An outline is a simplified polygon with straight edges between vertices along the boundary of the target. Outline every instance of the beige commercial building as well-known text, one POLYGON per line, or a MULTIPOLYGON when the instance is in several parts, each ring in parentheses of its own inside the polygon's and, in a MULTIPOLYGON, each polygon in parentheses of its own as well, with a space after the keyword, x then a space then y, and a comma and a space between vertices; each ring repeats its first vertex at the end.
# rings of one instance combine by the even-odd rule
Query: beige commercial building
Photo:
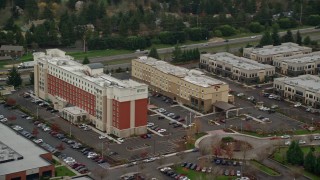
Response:
POLYGON ((149 88, 155 92, 157 92, 169 97, 174 100, 190 106, 199 110, 203 112, 209 112, 213 111, 213 105, 217 102, 223 102, 227 103, 228 99, 229 85, 219 80, 206 76, 203 72, 196 70, 191 70, 184 68, 172 65, 166 62, 152 58, 148 57, 142 57, 132 60, 132 77, 137 80, 139 80, 149 85, 149 88))
POLYGON ((274 80, 274 84, 273 86, 276 93, 282 96, 291 100, 300 102, 318 109, 320 108, 320 77, 313 75, 306 74, 308 75, 303 75, 296 77, 287 77, 277 78, 274 80))
POLYGON ((312 48, 302 46, 298 46, 300 45, 293 43, 290 42, 286 43, 282 43, 281 45, 277 46, 270 45, 266 46, 264 46, 261 48, 256 48, 252 47, 243 49, 243 57, 244 57, 263 63, 268 64, 272 64, 272 63, 275 58, 283 57, 287 57, 300 54, 307 54, 312 52, 312 48))
POLYGON ((320 52, 313 52, 313 53, 298 55, 293 56, 289 57, 283 57, 274 59, 273 64, 276 68, 277 71, 285 75, 293 76, 297 76, 305 74, 319 74, 320 66, 320 52))
POLYGON ((267 81, 272 79, 275 72, 275 68, 273 66, 259 63, 253 60, 236 56, 230 53, 222 52, 223 53, 209 54, 202 54, 200 58, 200 67, 205 69, 210 72, 217 74, 221 74, 223 76, 246 83, 258 83, 267 81))

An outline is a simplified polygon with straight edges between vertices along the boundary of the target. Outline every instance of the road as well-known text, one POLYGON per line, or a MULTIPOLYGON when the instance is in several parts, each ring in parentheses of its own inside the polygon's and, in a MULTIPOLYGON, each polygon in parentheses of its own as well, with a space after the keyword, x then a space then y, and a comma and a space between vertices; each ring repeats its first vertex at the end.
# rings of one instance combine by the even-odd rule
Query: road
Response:
MULTIPOLYGON (((251 36, 247 37, 243 37, 239 38, 229 39, 229 42, 223 42, 225 41, 218 42, 214 42, 200 43, 187 45, 186 44, 184 49, 192 49, 196 48, 201 49, 205 48, 206 49, 221 46, 228 44, 228 45, 239 44, 248 43, 260 40, 262 36, 263 35, 257 35, 256 38, 251 38, 251 36)), ((144 55, 144 52, 138 52, 140 53, 135 53, 118 55, 112 56, 102 57, 90 58, 90 62, 103 62, 121 59, 130 59, 138 57, 144 55)), ((310 28, 300 29, 300 33, 303 35, 309 33, 320 32, 320 29, 316 29, 314 27, 310 28)), ((160 54, 165 54, 172 53, 174 49, 174 47, 168 47, 170 48, 165 48, 157 49, 159 55, 160 54)), ((279 32, 280 36, 284 35, 287 32, 279 32)), ((296 30, 292 30, 292 33, 294 34, 298 31, 296 30)), ((310 38, 313 40, 317 40, 311 35, 310 38)), ((318 35, 316 37, 320 39, 318 35)))
MULTIPOLYGON (((193 44, 187 45, 186 44, 184 49, 192 49, 196 48, 201 49, 206 49, 227 45, 242 44, 246 43, 255 42, 261 39, 262 35, 256 35, 255 39, 250 37, 252 36, 238 38, 230 39, 229 38, 229 42, 223 42, 225 41, 217 42, 197 43, 193 44)), ((141 56, 145 55, 144 52, 135 52, 135 53, 116 55, 112 56, 98 57, 94 57, 90 58, 90 62, 94 63, 95 62, 103 62, 116 60, 125 59, 132 59, 141 56)), ((310 28, 300 29, 301 36, 302 35, 308 35, 308 33, 313 33, 320 32, 320 29, 316 29, 314 27, 310 28)), ((171 53, 174 49, 174 47, 170 47, 168 48, 163 48, 157 49, 159 55, 160 54, 166 54, 171 53)), ((314 34, 310 34, 310 38, 313 40, 319 40, 320 36, 318 34, 312 35, 314 34)), ((236 51, 240 48, 230 48, 230 51, 236 51)), ((287 32, 279 32, 280 36, 284 35, 287 32)), ((294 34, 298 31, 296 30, 292 30, 292 33, 294 34)), ((66 49, 66 50, 70 51, 74 51, 71 49, 66 49)), ((29 70, 18 70, 21 71, 31 71, 29 70)), ((0 72, 3 71, 7 71, 5 70, 0 70, 0 72)))

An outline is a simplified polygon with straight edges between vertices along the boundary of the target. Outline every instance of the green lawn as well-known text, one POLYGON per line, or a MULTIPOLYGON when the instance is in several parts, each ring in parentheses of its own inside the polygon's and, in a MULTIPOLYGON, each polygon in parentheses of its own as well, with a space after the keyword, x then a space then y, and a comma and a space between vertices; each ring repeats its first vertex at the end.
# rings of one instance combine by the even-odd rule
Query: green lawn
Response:
MULTIPOLYGON (((295 166, 289 165, 286 161, 286 153, 288 149, 288 147, 282 147, 284 148, 280 148, 280 150, 276 149, 275 153, 273 155, 273 159, 289 167, 289 168, 292 167, 292 168, 295 166)), ((320 180, 320 177, 313 174, 309 172, 305 171, 303 171, 303 174, 313 180, 320 180)), ((305 146, 306 147, 301 147, 302 150, 304 154, 305 155, 309 152, 310 148, 305 146)), ((320 151, 320 146, 314 146, 316 155, 318 153, 319 155, 320 151)))
POLYGON ((68 168, 64 166, 60 166, 55 168, 56 174, 56 176, 68 176, 72 177, 70 176, 75 176, 76 174, 68 169, 68 168))
POLYGON ((251 164, 261 171, 271 176, 279 176, 280 174, 280 173, 265 165, 259 162, 253 160, 253 161, 250 162, 251 164))
POLYGON ((66 54, 69 55, 79 60, 83 60, 86 55, 88 58, 99 57, 110 56, 124 54, 132 53, 134 51, 128 50, 120 50, 112 49, 109 49, 105 50, 96 50, 84 52, 71 52, 66 54))
MULTIPOLYGON (((199 172, 185 168, 178 166, 180 167, 175 168, 175 171, 178 173, 186 175, 189 179, 193 180, 195 179, 199 179, 199 177, 200 177, 205 180, 208 180, 213 178, 213 176, 208 175, 210 174, 204 174, 206 173, 199 172)), ((213 179, 220 180, 232 180, 236 179, 236 177, 228 176, 221 176, 221 175, 213 179)))
MULTIPOLYGON (((286 159, 286 155, 285 155, 288 149, 288 147, 282 147, 282 149, 281 147, 279 151, 278 148, 273 155, 274 156, 273 159, 277 161, 286 165, 287 165, 286 159)), ((310 149, 310 146, 304 146, 300 148, 303 152, 305 156, 309 151, 310 149)), ((314 146, 315 150, 315 153, 320 153, 320 146, 314 146)))

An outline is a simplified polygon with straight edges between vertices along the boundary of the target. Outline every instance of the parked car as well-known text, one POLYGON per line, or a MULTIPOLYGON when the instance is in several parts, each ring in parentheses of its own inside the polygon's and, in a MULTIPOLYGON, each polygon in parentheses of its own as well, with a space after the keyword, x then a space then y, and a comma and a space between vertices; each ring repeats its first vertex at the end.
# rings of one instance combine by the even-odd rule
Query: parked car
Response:
POLYGON ((299 101, 298 103, 296 103, 295 102, 294 107, 300 107, 302 105, 299 101))

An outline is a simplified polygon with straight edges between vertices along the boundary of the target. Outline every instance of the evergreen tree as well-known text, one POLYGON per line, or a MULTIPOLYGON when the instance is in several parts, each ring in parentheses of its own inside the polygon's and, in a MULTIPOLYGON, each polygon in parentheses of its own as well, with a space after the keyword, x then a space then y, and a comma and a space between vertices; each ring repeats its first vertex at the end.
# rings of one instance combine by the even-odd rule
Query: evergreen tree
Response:
POLYGON ((82 63, 83 64, 89 64, 90 62, 87 56, 86 55, 82 63))
POLYGON ((34 83, 34 72, 30 72, 29 77, 29 81, 32 86, 34 83))
POLYGON ((282 42, 294 42, 294 40, 292 32, 289 30, 288 30, 286 34, 282 37, 282 42))
POLYGON ((306 45, 310 45, 311 41, 310 37, 308 36, 304 38, 303 44, 306 45))
POLYGON ((296 43, 300 45, 302 45, 302 38, 300 33, 299 30, 298 30, 296 34, 296 43))
POLYGON ((20 31, 16 33, 15 36, 15 44, 23 46, 25 46, 25 40, 21 32, 22 31, 20 31))
POLYGON ((158 54, 157 49, 154 47, 152 47, 148 55, 148 57, 152 57, 156 59, 160 59, 159 55, 158 54))
POLYGON ((310 148, 310 150, 306 156, 305 158, 304 165, 305 170, 310 171, 308 172, 313 172, 315 170, 316 164, 316 159, 314 155, 312 150, 310 148))
POLYGON ((299 145, 299 144, 294 141, 290 144, 290 145, 286 155, 287 155, 287 161, 292 164, 295 165, 303 165, 304 159, 304 155, 299 145))
POLYGON ((29 16, 33 19, 37 19, 38 15, 39 7, 38 9, 37 1, 35 0, 27 0, 26 2, 25 9, 29 16))
POLYGON ((0 9, 4 9, 6 6, 6 1, 4 0, 0 0, 0 9))
POLYGON ((120 22, 119 27, 119 31, 120 35, 125 36, 127 36, 128 29, 127 25, 126 20, 125 21, 123 17, 122 20, 120 22))
POLYGON ((6 83, 9 85, 13 85, 14 87, 18 87, 22 84, 22 80, 20 74, 17 69, 17 68, 13 66, 11 70, 9 70, 8 79, 6 83))
POLYGON ((274 43, 271 41, 273 41, 269 31, 265 31, 265 32, 262 37, 259 44, 261 46, 270 45, 274 43))
POLYGON ((277 27, 273 27, 272 36, 273 44, 274 46, 281 45, 281 40, 278 32, 278 28, 277 27))
POLYGON ((177 62, 182 60, 182 54, 183 54, 181 50, 181 49, 178 44, 177 44, 174 49, 173 54, 173 60, 177 62))
POLYGON ((319 155, 316 160, 316 163, 314 171, 315 174, 320 175, 320 155, 319 155))

